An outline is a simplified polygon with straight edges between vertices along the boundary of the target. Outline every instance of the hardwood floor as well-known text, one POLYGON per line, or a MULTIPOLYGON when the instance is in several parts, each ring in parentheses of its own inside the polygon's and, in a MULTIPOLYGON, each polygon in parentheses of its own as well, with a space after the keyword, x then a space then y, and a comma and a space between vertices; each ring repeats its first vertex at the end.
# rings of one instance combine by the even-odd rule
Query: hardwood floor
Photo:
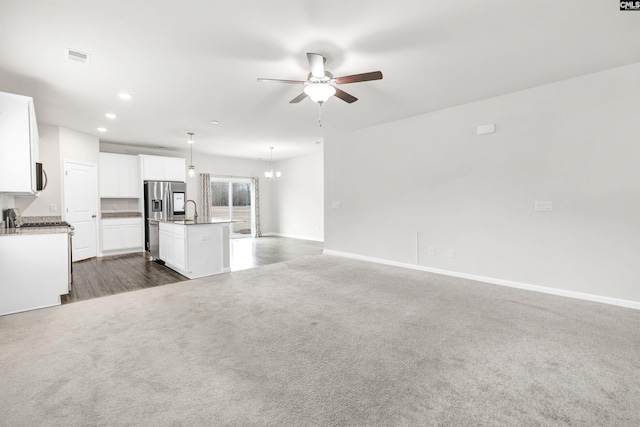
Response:
MULTIPOLYGON (((165 266, 149 261, 147 255, 142 253, 137 253, 97 258, 76 262, 73 265, 74 283, 70 294, 62 298, 64 304, 130 291, 184 281, 188 279, 165 266)), ((321 254, 323 249, 323 243, 312 241, 279 237, 263 237, 258 239, 248 238, 231 240, 230 249, 230 262, 232 272, 294 259, 303 256, 321 254)))

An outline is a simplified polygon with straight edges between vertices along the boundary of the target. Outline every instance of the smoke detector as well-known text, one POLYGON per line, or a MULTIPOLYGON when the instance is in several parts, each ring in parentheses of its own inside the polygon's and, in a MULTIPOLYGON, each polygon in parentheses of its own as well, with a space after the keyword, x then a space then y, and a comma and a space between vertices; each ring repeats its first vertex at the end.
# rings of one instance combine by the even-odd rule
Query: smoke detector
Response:
POLYGON ((65 56, 67 60, 74 61, 82 63, 87 64, 89 63, 91 58, 91 54, 85 53, 74 49, 66 48, 65 51, 65 56))

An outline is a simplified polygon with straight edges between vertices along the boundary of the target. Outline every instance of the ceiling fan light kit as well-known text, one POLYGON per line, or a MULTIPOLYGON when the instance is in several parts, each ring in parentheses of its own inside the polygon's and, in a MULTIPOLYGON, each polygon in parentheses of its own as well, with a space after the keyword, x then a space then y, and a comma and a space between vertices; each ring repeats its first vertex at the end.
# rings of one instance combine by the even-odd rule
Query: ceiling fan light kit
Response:
POLYGON ((321 104, 325 102, 332 96, 336 94, 336 89, 332 86, 327 83, 323 82, 312 82, 305 86, 304 93, 310 97, 313 102, 321 104))

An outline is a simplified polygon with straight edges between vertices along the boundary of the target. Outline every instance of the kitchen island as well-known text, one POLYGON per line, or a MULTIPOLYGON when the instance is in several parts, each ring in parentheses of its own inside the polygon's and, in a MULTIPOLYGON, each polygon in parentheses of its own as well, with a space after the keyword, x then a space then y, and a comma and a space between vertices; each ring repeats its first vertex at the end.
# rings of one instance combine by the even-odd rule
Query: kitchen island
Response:
POLYGON ((237 221, 225 220, 213 219, 183 220, 170 221, 166 220, 149 220, 159 222, 159 259, 163 261, 166 266, 191 279, 228 272, 230 271, 230 254, 229 247, 230 225, 237 221))

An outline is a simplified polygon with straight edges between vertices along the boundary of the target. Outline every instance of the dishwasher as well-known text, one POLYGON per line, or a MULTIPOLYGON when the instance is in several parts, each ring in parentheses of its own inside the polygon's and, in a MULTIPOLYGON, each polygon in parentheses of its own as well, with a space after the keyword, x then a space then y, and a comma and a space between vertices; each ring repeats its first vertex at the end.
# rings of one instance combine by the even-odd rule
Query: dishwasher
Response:
POLYGON ((149 246, 148 250, 150 251, 151 260, 155 261, 159 259, 159 221, 148 220, 149 236, 149 246))

